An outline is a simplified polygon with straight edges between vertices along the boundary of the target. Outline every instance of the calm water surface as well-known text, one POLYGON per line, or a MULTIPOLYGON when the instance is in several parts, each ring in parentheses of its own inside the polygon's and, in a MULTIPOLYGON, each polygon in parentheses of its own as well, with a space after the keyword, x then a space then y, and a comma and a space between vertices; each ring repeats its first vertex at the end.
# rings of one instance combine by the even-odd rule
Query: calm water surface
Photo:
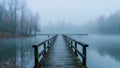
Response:
MULTIPOLYGON (((81 41, 89 44, 89 47, 87 49, 87 67, 90 68, 120 68, 120 36, 118 35, 114 36, 116 35, 89 35, 87 36, 71 36, 75 39, 79 41, 81 41)), ((4 39, 0 39, 0 66, 9 66, 6 68, 9 68, 11 66, 16 66, 16 68, 33 68, 34 63, 34 59, 32 58, 34 58, 32 45, 44 40, 49 37, 44 37, 39 36, 35 37, 31 37, 27 38, 29 37, 23 38, 14 38, 4 39)))
POLYGON ((88 68, 120 68, 120 35, 89 35, 87 36, 71 36, 74 38, 78 40, 79 41, 81 41, 89 44, 89 47, 87 49, 87 64, 88 68))
POLYGON ((34 62, 34 58, 33 60, 34 56, 32 45, 40 42, 45 40, 45 39, 49 37, 45 36, 38 36, 36 37, 32 37, 18 38, 1 39, 0 40, 0 68, 33 68, 34 62))

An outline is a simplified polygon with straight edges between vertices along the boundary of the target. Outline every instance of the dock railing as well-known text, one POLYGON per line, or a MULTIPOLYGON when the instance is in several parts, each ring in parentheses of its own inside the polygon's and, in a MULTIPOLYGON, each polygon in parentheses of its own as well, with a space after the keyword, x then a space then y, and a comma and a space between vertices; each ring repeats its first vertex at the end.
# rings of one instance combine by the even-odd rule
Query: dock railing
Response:
POLYGON ((88 46, 89 45, 75 40, 72 38, 68 36, 63 34, 63 38, 64 38, 68 46, 69 45, 70 46, 78 58, 78 55, 82 57, 82 61, 81 61, 83 66, 85 66, 87 68, 86 63, 86 51, 87 53, 86 49, 88 46), (82 52, 79 51, 78 47, 79 46, 77 45, 82 46, 82 52))
POLYGON ((35 63, 34 68, 37 68, 39 64, 39 59, 40 57, 45 55, 51 46, 54 45, 55 40, 56 40, 58 35, 56 35, 52 37, 36 45, 33 45, 34 51, 34 61, 35 63), (37 49, 41 46, 43 46, 43 50, 39 52, 38 53, 39 49, 37 49))

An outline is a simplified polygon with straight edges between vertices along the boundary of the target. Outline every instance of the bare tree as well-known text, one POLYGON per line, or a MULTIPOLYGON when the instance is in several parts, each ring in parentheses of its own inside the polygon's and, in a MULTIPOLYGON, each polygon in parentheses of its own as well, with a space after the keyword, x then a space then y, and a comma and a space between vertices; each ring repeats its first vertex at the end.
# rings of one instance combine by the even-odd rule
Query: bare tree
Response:
POLYGON ((18 34, 22 35, 26 35, 30 34, 29 35, 33 34, 33 31, 35 35, 38 29, 37 24, 38 26, 39 19, 39 15, 38 13, 34 14, 27 8, 26 4, 26 0, 0 0, 0 31, 3 31, 8 32, 12 34, 14 36, 18 34))
POLYGON ((34 28, 34 32, 35 36, 36 34, 39 30, 38 26, 39 20, 39 13, 36 13, 35 18, 34 28))

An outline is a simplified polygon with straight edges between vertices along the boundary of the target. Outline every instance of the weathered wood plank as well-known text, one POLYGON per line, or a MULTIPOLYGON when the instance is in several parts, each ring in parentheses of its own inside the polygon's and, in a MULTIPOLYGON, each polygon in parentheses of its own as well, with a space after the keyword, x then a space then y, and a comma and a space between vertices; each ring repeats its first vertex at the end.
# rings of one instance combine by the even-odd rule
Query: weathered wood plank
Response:
POLYGON ((50 50, 43 58, 40 62, 38 68, 81 68, 81 63, 78 61, 76 56, 73 52, 70 47, 65 44, 63 39, 62 36, 59 36, 57 40, 56 41, 56 42, 52 48, 50 50))

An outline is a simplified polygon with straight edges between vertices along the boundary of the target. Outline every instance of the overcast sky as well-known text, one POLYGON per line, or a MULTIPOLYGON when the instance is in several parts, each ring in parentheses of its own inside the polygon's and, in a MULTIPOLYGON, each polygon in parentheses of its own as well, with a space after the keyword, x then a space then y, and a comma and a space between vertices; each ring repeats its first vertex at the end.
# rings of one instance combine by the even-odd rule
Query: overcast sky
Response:
POLYGON ((50 22, 54 24, 58 23, 58 21, 64 21, 77 24, 82 24, 89 20, 95 20, 93 19, 97 18, 102 15, 107 16, 108 16, 112 13, 116 12, 116 11, 120 10, 120 0, 28 0, 28 6, 31 10, 35 12, 38 11, 40 15, 40 19, 42 23, 42 25, 46 25, 50 22))

